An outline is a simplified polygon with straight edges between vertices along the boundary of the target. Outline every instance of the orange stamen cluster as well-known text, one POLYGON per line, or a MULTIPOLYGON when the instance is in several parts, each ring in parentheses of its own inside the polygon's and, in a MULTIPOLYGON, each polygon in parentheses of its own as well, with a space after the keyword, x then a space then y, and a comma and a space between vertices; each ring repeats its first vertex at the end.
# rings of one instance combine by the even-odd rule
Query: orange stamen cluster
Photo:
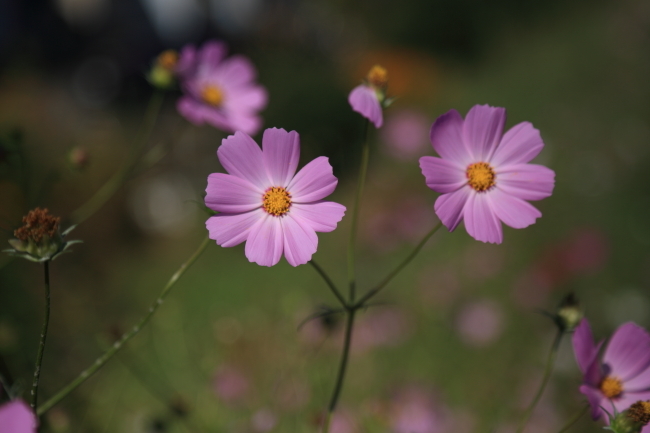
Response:
POLYGON ((52 216, 47 209, 36 208, 36 209, 29 211, 27 215, 23 217, 22 221, 24 225, 14 231, 14 236, 21 241, 33 240, 35 243, 39 243, 46 235, 51 238, 54 237, 58 230, 60 219, 61 218, 52 216))
POLYGON ((223 93, 221 89, 217 86, 211 85, 207 85, 202 89, 201 93, 201 97, 203 101, 213 106, 217 107, 221 105, 223 101, 223 93))
POLYGON ((376 65, 368 72, 367 79, 368 83, 375 87, 379 88, 383 88, 387 85, 388 79, 387 70, 381 66, 376 65))
POLYGON ((282 216, 288 212, 292 202, 290 193, 283 187, 270 187, 265 193, 263 197, 263 209, 268 213, 274 216, 282 216))
POLYGON ((159 55, 157 59, 157 63, 163 68, 167 70, 173 70, 176 66, 179 57, 177 52, 173 50, 166 50, 159 55))
POLYGON ((467 167, 466 174, 469 186, 478 192, 483 192, 493 187, 495 184, 496 175, 491 165, 485 162, 480 162, 472 164, 467 167))
POLYGON ((621 380, 615 377, 608 376, 603 379, 600 385, 600 389, 603 394, 609 399, 615 398, 622 394, 623 390, 623 385, 621 380))

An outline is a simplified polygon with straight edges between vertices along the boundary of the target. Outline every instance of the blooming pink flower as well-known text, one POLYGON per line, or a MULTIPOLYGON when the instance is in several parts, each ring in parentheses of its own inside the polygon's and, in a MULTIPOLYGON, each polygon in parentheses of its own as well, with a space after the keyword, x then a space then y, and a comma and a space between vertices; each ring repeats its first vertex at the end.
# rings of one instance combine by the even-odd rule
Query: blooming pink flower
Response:
MULTIPOLYGON (((603 342, 595 344, 588 321, 584 318, 574 332, 573 339, 573 347, 577 362, 584 375, 584 382, 580 387, 580 392, 586 396, 591 406, 591 414, 594 419, 600 418, 603 413, 601 407, 613 414, 612 404, 619 413, 626 409, 638 400, 650 400, 650 336, 644 329, 633 323, 629 322, 622 325, 615 331, 608 344, 601 359, 598 354, 603 342)), ((650 433, 650 427, 645 427, 643 433, 650 433)))
POLYGON ((296 173, 300 153, 298 132, 274 128, 265 130, 262 141, 262 150, 246 133, 238 132, 223 140, 217 154, 222 165, 230 174, 214 173, 209 176, 205 200, 206 206, 220 213, 207 220, 206 225, 210 237, 223 247, 231 247, 246 241, 245 253, 249 261, 265 266, 276 265, 283 254, 292 266, 297 266, 308 262, 317 249, 318 241, 316 232, 332 232, 343 217, 346 208, 340 204, 321 200, 333 192, 338 182, 326 157, 316 158, 296 173))
POLYGON ((425 156, 420 159, 420 165, 428 187, 443 194, 436 200, 434 210, 448 230, 453 231, 463 219, 469 235, 482 242, 501 243, 503 238, 501 222, 513 228, 524 228, 534 223, 542 214, 525 200, 539 200, 551 195, 554 185, 554 171, 540 165, 528 164, 542 149, 544 144, 537 129, 527 122, 520 123, 502 135, 507 113, 504 108, 477 105, 471 109, 464 121, 456 110, 452 110, 438 118, 431 128, 430 136, 433 147, 442 158, 425 156))
POLYGON ((35 414, 26 403, 21 400, 15 400, 0 406, 0 432, 5 433, 36 433, 37 421, 35 414))
POLYGON ((250 60, 242 56, 225 57, 227 49, 225 43, 214 41, 207 42, 198 50, 192 45, 184 46, 176 67, 176 73, 180 80, 184 94, 177 103, 178 112, 191 122, 198 125, 208 123, 227 132, 243 131, 248 134, 255 134, 261 126, 262 120, 256 113, 267 105, 267 93, 265 88, 255 83, 256 71, 250 60))
POLYGON ((387 73, 385 69, 380 66, 376 65, 369 71, 366 82, 354 88, 349 95, 348 101, 354 110, 372 122, 376 128, 380 128, 383 123, 382 103, 385 98, 385 91, 387 83, 387 73))

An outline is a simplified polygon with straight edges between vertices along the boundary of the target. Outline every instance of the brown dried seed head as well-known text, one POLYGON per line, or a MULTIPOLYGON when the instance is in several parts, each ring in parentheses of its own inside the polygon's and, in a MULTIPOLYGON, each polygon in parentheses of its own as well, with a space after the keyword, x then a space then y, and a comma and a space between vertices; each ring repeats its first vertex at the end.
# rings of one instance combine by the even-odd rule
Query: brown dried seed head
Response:
POLYGON ((38 244, 46 234, 51 238, 57 233, 59 225, 60 219, 61 218, 52 216, 47 209, 36 208, 33 210, 29 211, 27 215, 22 218, 23 226, 14 231, 14 236, 21 241, 27 241, 31 240, 38 244))

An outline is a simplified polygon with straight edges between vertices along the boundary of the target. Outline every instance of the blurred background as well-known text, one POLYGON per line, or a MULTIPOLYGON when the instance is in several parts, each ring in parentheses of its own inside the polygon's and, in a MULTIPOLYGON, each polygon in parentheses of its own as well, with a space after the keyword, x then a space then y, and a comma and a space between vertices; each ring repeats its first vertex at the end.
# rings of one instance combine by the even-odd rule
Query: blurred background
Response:
MULTIPOLYGON (((436 117, 454 107, 464 114, 476 103, 507 107, 509 127, 528 120, 540 130, 546 146, 536 161, 557 171, 555 195, 535 204, 545 216, 527 230, 506 229, 502 246, 475 242, 462 227, 452 234, 441 229, 414 262, 376 299, 382 303, 359 314, 346 384, 332 428, 333 433, 512 432, 539 383, 555 327, 539 310, 553 310, 565 293, 576 292, 598 337, 604 338, 626 320, 650 326, 650 186, 650 3, 642 0, 595 1, 433 0, 374 1, 288 0, 2 0, 0 8, 0 244, 5 244, 28 210, 41 205, 65 220, 121 167, 134 142, 153 91, 144 76, 160 51, 216 38, 227 41, 231 52, 250 56, 270 97, 263 124, 301 133, 301 165, 322 154, 329 157, 340 183, 331 199, 351 208, 362 135, 362 117, 350 110, 346 96, 375 63, 389 69, 389 94, 399 98, 385 113, 385 127, 371 132, 372 158, 362 213, 358 269, 360 291, 367 290, 404 257, 436 221, 432 206, 437 195, 426 187, 416 161, 423 155, 433 155, 427 132, 436 117)), ((151 323, 112 361, 43 418, 43 432, 315 432, 333 387, 342 339, 339 315, 297 326, 313 312, 337 303, 316 273, 308 266, 293 268, 284 261, 270 269, 248 263, 242 246, 227 249, 212 245, 180 281, 151 323)), ((154 164, 135 173, 104 206, 70 235, 85 242, 51 264, 52 312, 40 388, 41 403, 76 376, 146 311, 171 275, 206 235, 201 204, 208 174, 222 170, 214 153, 225 134, 209 126, 194 127, 175 112, 179 91, 169 91, 148 144, 154 164)), ((42 265, 2 257, 0 265, 0 373, 27 398, 43 315, 42 265)), ((554 376, 527 432, 557 432, 581 407, 580 378, 567 337, 561 346, 554 376)), ((345 250, 350 220, 346 217, 335 232, 321 235, 315 259, 341 284, 345 281, 345 250)), ((598 431, 601 427, 584 417, 574 431, 598 431)))

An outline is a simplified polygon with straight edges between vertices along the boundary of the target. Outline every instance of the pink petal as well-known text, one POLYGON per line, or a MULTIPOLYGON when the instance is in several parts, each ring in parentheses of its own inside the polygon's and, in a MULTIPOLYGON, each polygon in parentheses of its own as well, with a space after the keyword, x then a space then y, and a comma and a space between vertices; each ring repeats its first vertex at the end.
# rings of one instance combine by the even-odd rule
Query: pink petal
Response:
POLYGON ((613 400, 615 406, 617 411, 621 412, 629 408, 633 404, 639 401, 646 401, 650 400, 650 391, 640 392, 628 392, 624 391, 620 397, 613 400))
POLYGON ((501 139, 504 125, 506 120, 506 113, 504 108, 497 107, 493 107, 486 105, 476 105, 471 108, 466 117, 463 127, 463 135, 467 146, 475 162, 489 162, 493 153, 501 139))
POLYGON ((33 412, 27 404, 21 400, 14 400, 0 406, 0 432, 5 433, 36 433, 37 420, 33 412))
POLYGON ((517 164, 500 167, 496 167, 496 183, 498 188, 509 194, 524 200, 539 200, 551 196, 554 186, 555 180, 555 175, 554 171, 543 166, 532 164, 517 164))
MULTIPOLYGON (((602 400, 605 400, 604 395, 597 389, 587 385, 580 385, 579 391, 586 396, 591 407, 591 415, 594 420, 599 419, 602 415, 601 403, 606 403, 602 400)), ((611 410, 607 410, 611 413, 611 410)))
POLYGON ((307 203, 323 199, 332 193, 336 187, 338 180, 333 174, 333 170, 326 157, 318 157, 303 167, 296 175, 290 183, 287 189, 291 193, 293 202, 300 203, 307 203))
POLYGON ((255 85, 251 85, 244 88, 232 90, 229 94, 225 104, 228 108, 228 110, 234 112, 251 113, 255 111, 260 110, 266 106, 268 101, 268 93, 264 87, 255 85))
POLYGON ((306 263, 311 259, 312 255, 316 252, 318 244, 318 239, 316 233, 308 224, 304 223, 292 212, 285 217, 281 219, 284 238, 284 254, 289 264, 295 267, 306 263))
POLYGON ((576 327, 572 337, 573 348, 576 359, 581 371, 585 373, 587 369, 597 354, 593 336, 591 328, 587 319, 583 318, 578 326, 576 327))
POLYGON ((272 266, 278 263, 282 255, 283 249, 283 234, 282 230, 281 219, 265 213, 251 229, 245 247, 245 254, 250 262, 254 262, 262 266, 272 266))
POLYGON ((196 66, 196 60, 197 52, 196 48, 192 45, 185 45, 179 54, 179 58, 175 68, 175 73, 181 78, 193 73, 196 66))
POLYGON ((514 196, 508 194, 497 188, 495 188, 485 193, 490 205, 497 217, 504 223, 510 227, 520 229, 535 223, 536 219, 542 216, 541 212, 529 203, 514 196))
POLYGON ((222 60, 225 57, 227 50, 226 44, 220 41, 208 41, 202 45, 198 53, 198 60, 197 60, 200 70, 198 71, 199 75, 203 75, 212 71, 222 60))
POLYGON ((420 165, 422 173, 425 177, 427 186, 433 190, 440 193, 449 193, 455 191, 468 183, 464 168, 454 162, 436 157, 426 156, 420 158, 420 165))
POLYGON ((611 375, 619 378, 624 382, 633 378, 641 372, 645 370, 650 364, 650 336, 644 329, 633 323, 629 322, 622 325, 617 329, 611 338, 604 353, 603 362, 611 367, 611 375))
POLYGON ((452 109, 448 112, 438 117, 431 128, 430 135, 430 140, 435 151, 444 159, 456 163, 462 167, 467 167, 470 163, 478 161, 473 160, 472 154, 465 143, 463 136, 463 128, 464 120, 457 111, 452 109))
POLYGON ((523 122, 516 125, 506 132, 502 138, 490 162, 495 166, 528 163, 540 153, 544 146, 539 130, 535 129, 531 123, 527 122, 523 122))
POLYGON ((206 189, 205 205, 216 212, 237 213, 250 211, 256 208, 261 207, 264 191, 258 188, 245 179, 223 173, 213 173, 208 176, 208 185, 206 189))
POLYGON ((484 242, 494 243, 498 244, 502 243, 503 238, 501 222, 497 218, 493 209, 491 208, 487 193, 479 193, 472 191, 469 196, 464 211, 464 216, 465 226, 469 234, 477 240, 484 242))
MULTIPOLYGON (((233 112, 228 115, 228 122, 232 130, 240 131, 246 134, 256 134, 260 129, 262 125, 262 118, 256 114, 247 112, 233 112)), ((224 130, 229 130, 224 128, 220 128, 224 130)))
POLYGON ((636 375, 636 376, 625 381, 624 388, 626 391, 635 392, 645 391, 650 390, 650 366, 636 375))
POLYGON ((217 244, 223 247, 233 247, 247 240, 255 223, 267 215, 261 208, 253 211, 239 214, 219 214, 209 218, 206 222, 206 228, 208 229, 210 239, 216 240, 217 244))
POLYGON ((441 195, 436 201, 434 207, 435 212, 438 217, 450 232, 454 230, 462 220, 464 208, 470 195, 471 189, 470 187, 464 187, 452 193, 441 195))
POLYGON ((294 131, 288 132, 283 129, 272 128, 264 131, 262 142, 263 156, 264 164, 266 168, 267 174, 273 186, 283 187, 287 187, 295 174, 298 165, 300 154, 300 144, 298 132, 294 131))
POLYGON ((341 221, 347 208, 335 202, 317 202, 305 204, 294 203, 291 208, 290 213, 317 232, 331 232, 337 227, 337 223, 341 221))
POLYGON ((362 84, 354 88, 349 95, 348 100, 349 103, 353 109, 372 122, 376 128, 380 128, 383 123, 383 116, 382 109, 374 89, 366 85, 362 84))
POLYGON ((265 190, 271 186, 264 167, 262 150, 251 137, 244 133, 239 131, 223 140, 217 152, 220 161, 222 165, 230 174, 247 180, 259 188, 265 190))
POLYGON ((227 87, 233 87, 246 86, 256 78, 256 70, 252 62, 247 57, 235 55, 225 60, 220 64, 219 69, 215 73, 215 77, 227 87))

